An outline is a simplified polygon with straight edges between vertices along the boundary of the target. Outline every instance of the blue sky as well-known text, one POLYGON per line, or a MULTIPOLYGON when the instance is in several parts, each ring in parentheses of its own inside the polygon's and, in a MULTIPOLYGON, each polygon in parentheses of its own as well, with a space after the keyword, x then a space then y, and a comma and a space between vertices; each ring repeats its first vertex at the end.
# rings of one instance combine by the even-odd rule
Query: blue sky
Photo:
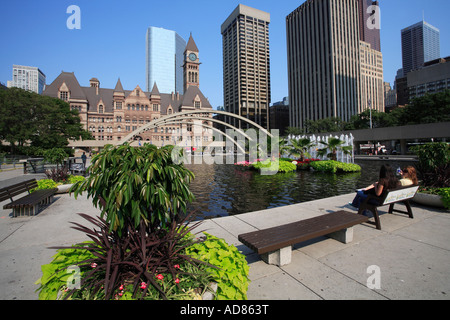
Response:
MULTIPOLYGON (((10 1, 0 0, 0 31, 2 43, 0 54, 0 82, 5 83, 12 78, 12 64, 38 66, 46 75, 47 83, 51 83, 62 71, 74 72, 82 86, 88 86, 90 78, 95 77, 99 79, 103 88, 114 88, 119 76, 125 89, 132 90, 138 85, 145 90, 145 34, 149 26, 161 27, 175 31, 187 40, 191 31, 200 51, 201 66, 200 81, 201 90, 209 99, 214 108, 223 105, 222 70, 222 41, 220 26, 239 3, 271 13, 270 36, 272 103, 288 95, 287 82, 286 31, 285 17, 302 4, 305 0, 205 0, 187 1, 177 0, 159 1, 149 0, 145 1, 131 0, 127 1, 105 0, 32 0, 10 1), (70 15, 65 12, 70 5, 78 5, 81 11, 81 30, 69 30, 65 24, 70 15)), ((440 29, 441 45, 441 57, 450 56, 450 24, 447 16, 450 8, 450 0, 380 0, 381 20, 381 42, 383 57, 385 81, 393 83, 397 69, 401 68, 400 30, 422 20, 423 13, 426 21, 440 29)))

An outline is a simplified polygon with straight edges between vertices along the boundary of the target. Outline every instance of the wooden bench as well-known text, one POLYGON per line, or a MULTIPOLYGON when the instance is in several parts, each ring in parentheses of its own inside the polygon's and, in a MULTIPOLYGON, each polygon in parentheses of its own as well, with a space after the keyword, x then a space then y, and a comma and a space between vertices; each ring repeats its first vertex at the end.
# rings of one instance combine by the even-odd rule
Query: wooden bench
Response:
POLYGON ((369 221, 367 217, 344 211, 339 211, 292 223, 239 235, 238 237, 239 241, 260 255, 266 263, 281 266, 291 263, 291 259, 292 245, 322 236, 328 236, 344 243, 350 243, 353 239, 353 226, 369 221))
POLYGON ((418 190, 420 186, 406 186, 388 190, 385 196, 381 197, 371 194, 362 202, 358 211, 358 214, 362 215, 366 209, 372 212, 375 220, 376 228, 381 231, 381 225, 377 208, 383 206, 389 205, 389 213, 397 212, 401 213, 406 214, 412 219, 414 218, 413 215, 409 200, 413 198, 418 190), (407 211, 405 211, 394 209, 394 205, 398 203, 403 203, 406 207, 407 211))
POLYGON ((41 205, 49 204, 53 201, 53 197, 58 188, 39 190, 32 192, 30 190, 38 186, 36 179, 33 179, 22 182, 0 189, 0 202, 10 199, 11 202, 3 206, 3 209, 13 209, 13 217, 28 215, 36 215, 38 212, 41 205), (16 200, 12 198, 22 194, 28 191, 28 194, 16 200))

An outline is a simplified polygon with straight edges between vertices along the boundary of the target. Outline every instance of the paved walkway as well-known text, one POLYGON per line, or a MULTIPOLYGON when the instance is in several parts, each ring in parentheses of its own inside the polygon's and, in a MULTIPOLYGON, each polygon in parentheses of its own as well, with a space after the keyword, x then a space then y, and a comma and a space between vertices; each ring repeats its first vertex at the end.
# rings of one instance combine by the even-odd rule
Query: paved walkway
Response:
MULTIPOLYGON (((412 207, 416 219, 397 214, 385 214, 381 216, 382 232, 370 224, 355 226, 353 243, 345 245, 335 240, 324 237, 295 246, 291 264, 281 267, 267 265, 255 254, 237 240, 237 236, 242 233, 308 218, 336 210, 352 210, 347 204, 354 196, 350 194, 341 196, 240 215, 207 220, 198 228, 225 239, 228 243, 236 245, 248 258, 251 281, 248 292, 248 300, 289 300, 388 299, 450 299, 450 215, 448 211, 417 206, 412 207), (380 289, 369 289, 366 283, 378 273, 370 270, 380 271, 380 289)), ((70 228, 69 222, 85 222, 76 213, 98 214, 99 210, 93 207, 91 201, 82 196, 75 200, 72 195, 56 195, 54 202, 34 217, 10 218, 11 211, 2 209, 5 202, 0 203, 0 288, 0 300, 22 299, 27 300, 37 299, 35 281, 41 277, 40 266, 50 262, 55 251, 47 248, 51 246, 70 245, 87 239, 85 235, 70 228)), ((21 172, 14 174, 0 171, 0 181, 22 179, 21 172)))

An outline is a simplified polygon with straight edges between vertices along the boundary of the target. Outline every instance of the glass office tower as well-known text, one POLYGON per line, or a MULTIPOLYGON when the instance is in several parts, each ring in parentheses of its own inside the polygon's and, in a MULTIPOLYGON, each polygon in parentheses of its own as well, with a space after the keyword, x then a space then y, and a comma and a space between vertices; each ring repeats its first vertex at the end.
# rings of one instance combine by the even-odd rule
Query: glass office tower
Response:
POLYGON ((411 71, 422 68, 424 63, 432 60, 440 58, 440 30, 424 21, 418 23, 401 30, 402 52, 403 71, 405 76, 411 71))
POLYGON ((156 83, 160 93, 177 93, 184 94, 183 89, 183 73, 184 51, 186 47, 186 41, 174 31, 156 27, 149 27, 147 31, 146 38, 146 86, 147 92, 151 92, 154 85, 156 83))

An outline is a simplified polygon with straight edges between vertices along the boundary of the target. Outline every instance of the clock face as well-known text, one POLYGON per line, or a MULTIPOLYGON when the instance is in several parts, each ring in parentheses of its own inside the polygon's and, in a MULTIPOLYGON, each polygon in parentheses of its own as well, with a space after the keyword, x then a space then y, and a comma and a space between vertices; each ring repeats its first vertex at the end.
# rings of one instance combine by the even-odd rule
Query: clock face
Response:
POLYGON ((189 54, 189 58, 191 61, 195 61, 197 58, 196 54, 195 53, 191 53, 189 54))

